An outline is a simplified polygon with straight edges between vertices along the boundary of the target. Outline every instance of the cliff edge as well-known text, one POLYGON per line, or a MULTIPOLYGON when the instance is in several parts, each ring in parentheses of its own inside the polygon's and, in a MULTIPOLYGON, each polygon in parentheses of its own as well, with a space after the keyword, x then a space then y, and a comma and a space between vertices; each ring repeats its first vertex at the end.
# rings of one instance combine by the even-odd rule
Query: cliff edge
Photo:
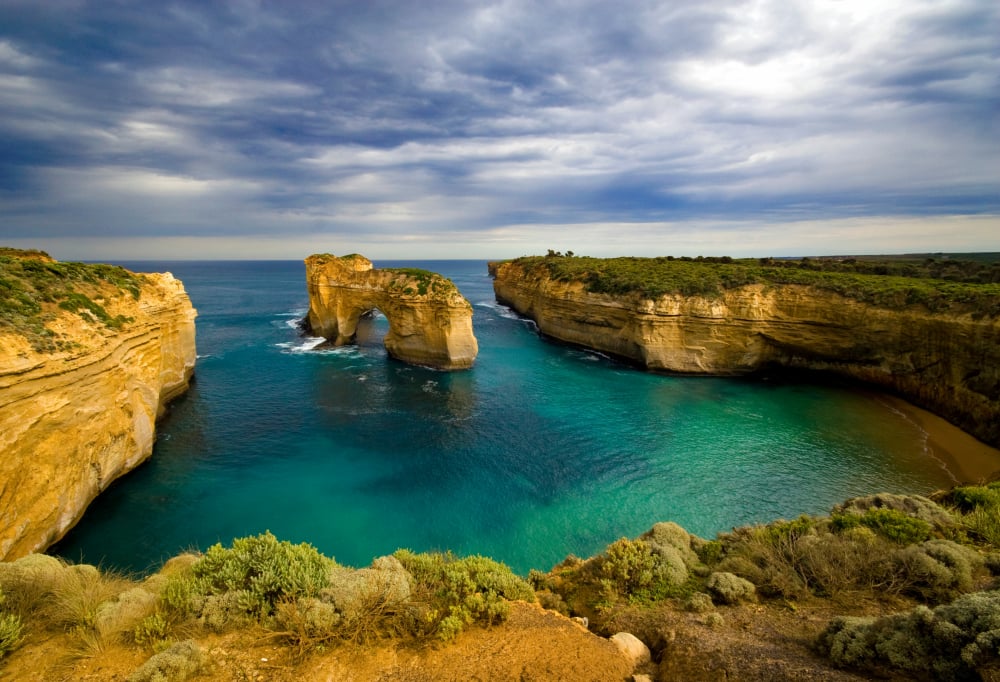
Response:
MULTIPOLYGON (((567 276, 559 267, 564 258, 527 258, 491 264, 497 301, 534 320, 542 333, 561 341, 599 350, 659 371, 694 374, 729 375, 748 373, 770 366, 828 371, 887 389, 942 416, 990 445, 1000 446, 1000 317, 992 311, 1000 303, 995 284, 985 285, 978 309, 948 304, 925 293, 930 285, 920 284, 893 294, 901 304, 891 307, 841 293, 803 278, 803 283, 755 282, 754 270, 739 271, 738 266, 710 271, 712 264, 651 263, 656 259, 629 259, 629 267, 687 268, 676 277, 680 289, 706 288, 705 293, 622 291, 607 293, 593 286, 601 259, 574 259, 570 264, 583 274, 567 276), (717 276, 730 280, 717 287, 704 286, 704 279, 717 276), (932 304, 906 303, 920 296, 932 304)), ((859 275, 850 275, 852 286, 873 288, 859 275)), ((615 289, 605 275, 603 289, 615 289)))
POLYGON ((44 549, 62 537, 79 519, 91 501, 114 480, 134 468, 152 453, 156 422, 168 401, 186 390, 195 364, 195 312, 181 282, 168 273, 136 275, 119 267, 56 262, 43 253, 0 250, 0 453, 0 558, 11 559, 44 549))
POLYGON ((390 329, 384 339, 385 348, 390 355, 404 362, 446 370, 465 369, 471 367, 478 352, 478 345, 472 329, 472 307, 450 280, 435 273, 413 268, 391 269, 375 269, 367 258, 356 254, 340 257, 327 254, 315 254, 306 259, 306 275, 310 304, 307 322, 313 333, 326 338, 336 346, 354 342, 360 316, 377 308, 389 319, 390 329))

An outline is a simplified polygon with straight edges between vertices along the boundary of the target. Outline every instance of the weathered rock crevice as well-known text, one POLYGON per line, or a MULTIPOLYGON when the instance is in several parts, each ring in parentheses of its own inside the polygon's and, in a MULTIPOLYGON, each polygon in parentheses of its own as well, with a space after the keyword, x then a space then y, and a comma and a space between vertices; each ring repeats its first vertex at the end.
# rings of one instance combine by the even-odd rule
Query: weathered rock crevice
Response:
POLYGON ((435 273, 414 269, 374 269, 370 260, 359 255, 338 257, 327 254, 317 254, 306 258, 306 275, 310 304, 307 322, 311 332, 338 346, 354 342, 361 317, 372 310, 380 310, 389 321, 390 328, 384 339, 385 348, 392 357, 408 363, 446 370, 465 369, 471 367, 478 352, 478 345, 472 329, 472 306, 459 292, 451 281, 435 273))
POLYGON ((801 285, 749 285, 726 290, 718 297, 664 295, 653 300, 636 295, 612 295, 588 292, 580 281, 560 281, 525 270, 515 262, 491 263, 496 300, 537 323, 540 332, 557 340, 605 352, 653 370, 681 374, 739 375, 774 366, 834 373, 886 389, 945 418, 990 445, 1000 446, 1000 320, 989 317, 976 318, 970 314, 933 313, 918 305, 900 309, 881 308, 828 291, 801 285))
POLYGON ((46 325, 69 343, 63 351, 38 352, 27 339, 9 329, 0 329, 0 500, 0 559, 12 559, 46 548, 61 538, 81 517, 91 501, 115 479, 136 467, 152 453, 157 418, 162 415, 168 402, 186 390, 196 362, 194 310, 181 282, 166 274, 143 274, 138 298, 107 285, 94 285, 107 310, 132 320, 119 329, 110 329, 99 322, 67 311, 57 313, 46 325))

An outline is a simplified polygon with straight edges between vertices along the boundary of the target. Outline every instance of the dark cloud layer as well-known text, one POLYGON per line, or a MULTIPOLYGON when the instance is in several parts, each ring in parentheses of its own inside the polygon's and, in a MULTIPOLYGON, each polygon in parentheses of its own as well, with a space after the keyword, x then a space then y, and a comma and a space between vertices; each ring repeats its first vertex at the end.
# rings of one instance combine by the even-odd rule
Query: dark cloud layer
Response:
MULTIPOLYGON (((390 256, 407 254, 389 245, 424 245, 409 254, 453 256, 518 255, 547 242, 593 252, 629 252, 629 244, 710 250, 722 235, 744 235, 745 250, 805 249, 854 235, 859 220, 894 228, 899 250, 938 247, 1000 249, 1000 39, 1000 6, 986 0, 815 2, 457 2, 0 2, 0 241, 75 245, 112 238, 141 252, 153 240, 214 257, 228 239, 244 241, 244 256, 278 239, 290 255, 312 243, 369 244, 390 256), (957 222, 944 216, 980 216, 957 222)), ((841 251, 872 245, 855 237, 841 251)))

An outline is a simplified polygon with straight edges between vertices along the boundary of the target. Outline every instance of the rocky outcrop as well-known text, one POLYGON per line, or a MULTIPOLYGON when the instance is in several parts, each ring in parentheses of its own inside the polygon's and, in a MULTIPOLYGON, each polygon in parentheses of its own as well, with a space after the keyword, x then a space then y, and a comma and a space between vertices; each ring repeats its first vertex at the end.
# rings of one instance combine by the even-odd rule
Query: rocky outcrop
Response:
POLYGON ((390 328, 384 339, 385 348, 390 355, 404 362, 446 370, 465 369, 471 367, 478 352, 478 345, 472 329, 472 307, 450 280, 434 273, 416 269, 373 269, 372 262, 360 255, 338 257, 324 254, 309 256, 305 262, 310 306, 307 321, 312 332, 327 339, 336 346, 354 342, 360 317, 377 308, 389 321, 390 328))
POLYGON ((599 350, 634 362, 649 369, 674 373, 728 375, 749 373, 771 365, 833 372, 887 389, 942 416, 989 444, 1000 447, 1000 320, 994 317, 975 318, 972 314, 932 313, 918 304, 900 309, 881 308, 810 286, 753 284, 722 291, 718 297, 664 295, 653 300, 636 294, 612 295, 588 292, 581 281, 558 281, 545 275, 543 269, 529 271, 515 262, 491 264, 497 301, 534 320, 542 333, 561 341, 599 350))
POLYGON ((90 502, 115 479, 134 468, 151 454, 155 435, 155 423, 168 401, 186 389, 195 364, 195 313, 180 281, 167 274, 132 275, 138 297, 107 282, 86 275, 73 289, 115 324, 110 326, 91 313, 75 311, 49 303, 44 304, 45 335, 60 339, 59 350, 41 350, 13 325, 0 326, 0 483, 0 558, 12 559, 46 548, 63 536, 79 519, 90 502))

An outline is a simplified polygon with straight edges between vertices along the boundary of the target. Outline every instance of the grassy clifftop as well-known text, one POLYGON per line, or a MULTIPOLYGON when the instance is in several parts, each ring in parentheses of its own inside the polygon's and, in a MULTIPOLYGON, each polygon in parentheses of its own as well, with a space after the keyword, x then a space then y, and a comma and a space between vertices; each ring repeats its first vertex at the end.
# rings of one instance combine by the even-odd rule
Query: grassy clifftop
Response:
POLYGON ((669 294, 714 297, 726 290, 752 284, 774 285, 789 284, 812 286, 881 307, 896 309, 919 304, 934 312, 950 311, 992 317, 1000 316, 1000 261, 924 258, 880 260, 873 258, 734 259, 729 257, 689 258, 660 257, 654 258, 625 257, 602 259, 553 253, 547 256, 525 256, 512 261, 532 275, 544 274, 560 281, 580 281, 589 292, 616 295, 637 294, 651 299, 669 294))
POLYGON ((84 319, 100 323, 109 328, 116 329, 129 322, 129 318, 108 313, 103 304, 108 296, 126 294, 138 300, 144 279, 118 266, 55 261, 43 252, 0 248, 0 333, 11 332, 24 336, 37 352, 51 352, 64 349, 65 343, 46 325, 65 311, 76 314, 84 319))

